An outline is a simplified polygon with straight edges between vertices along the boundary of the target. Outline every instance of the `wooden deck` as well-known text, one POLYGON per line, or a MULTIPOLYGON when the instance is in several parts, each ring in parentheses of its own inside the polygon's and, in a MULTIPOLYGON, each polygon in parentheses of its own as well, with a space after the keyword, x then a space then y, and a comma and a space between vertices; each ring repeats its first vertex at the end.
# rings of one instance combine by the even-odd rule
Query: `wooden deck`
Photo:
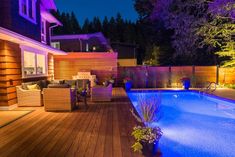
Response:
POLYGON ((33 112, 1 129, 0 130, 0 157, 22 157, 26 156, 31 157, 58 157, 62 156, 71 157, 75 156, 78 157, 130 157, 141 156, 141 154, 133 153, 131 146, 133 143, 133 139, 131 136, 132 127, 136 125, 136 121, 132 116, 129 111, 131 104, 124 91, 122 88, 115 88, 113 94, 113 101, 106 103, 90 103, 90 108, 86 111, 81 109, 73 112, 56 113, 50 112, 45 112, 42 108, 38 108, 33 112))

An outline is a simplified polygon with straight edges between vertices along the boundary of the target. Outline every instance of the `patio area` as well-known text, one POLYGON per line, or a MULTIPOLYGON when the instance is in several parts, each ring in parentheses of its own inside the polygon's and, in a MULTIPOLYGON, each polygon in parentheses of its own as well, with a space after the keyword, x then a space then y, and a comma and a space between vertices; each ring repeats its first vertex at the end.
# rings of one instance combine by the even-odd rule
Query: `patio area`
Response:
MULTIPOLYGON (((64 112, 60 113, 52 112, 44 112, 43 107, 33 108, 27 108, 28 109, 35 109, 35 111, 12 123, 0 129, 0 155, 5 157, 10 156, 41 156, 82 156, 93 157, 91 156, 101 157, 105 156, 110 157, 128 157, 141 156, 141 154, 133 153, 131 146, 133 143, 133 139, 131 136, 132 127, 136 125, 136 121, 132 116, 129 111, 131 104, 129 100, 126 96, 125 91, 121 88, 115 88, 113 91, 113 101, 106 103, 89 103, 89 108, 86 112, 81 109, 71 112, 64 112)), ((17 108, 24 110, 23 106, 22 108, 17 108)))
MULTIPOLYGON (((85 156, 90 157, 92 156, 101 157, 105 156, 110 157, 127 157, 142 156, 138 153, 133 153, 131 146, 133 143, 133 137, 131 137, 131 133, 132 129, 137 123, 133 116, 130 113, 131 103, 126 95, 125 91, 121 88, 113 88, 113 102, 105 102, 95 103, 89 102, 89 108, 86 112, 83 108, 70 112, 45 112, 43 107, 26 107, 17 108, 17 110, 36 110, 31 113, 0 129, 0 156, 45 156, 85 156)), ((235 100, 235 90, 231 89, 218 89, 214 94, 220 96, 235 100)))

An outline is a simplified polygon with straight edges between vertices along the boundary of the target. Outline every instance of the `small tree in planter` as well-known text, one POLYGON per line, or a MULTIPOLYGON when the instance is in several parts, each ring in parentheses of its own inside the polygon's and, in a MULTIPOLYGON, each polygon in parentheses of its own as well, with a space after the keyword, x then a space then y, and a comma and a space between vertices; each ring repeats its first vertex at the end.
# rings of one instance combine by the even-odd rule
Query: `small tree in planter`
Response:
POLYGON ((133 149, 136 153, 136 151, 141 152, 146 156, 156 155, 157 154, 158 146, 159 141, 162 135, 162 130, 158 127, 151 127, 150 124, 159 120, 160 117, 155 115, 158 115, 160 110, 161 98, 158 94, 157 98, 153 96, 154 97, 149 98, 139 94, 138 99, 138 104, 140 107, 140 114, 143 115, 139 117, 133 110, 133 108, 131 111, 132 115, 136 118, 138 122, 142 123, 146 126, 140 126, 134 127, 132 134, 136 141, 132 146, 133 149))
POLYGON ((125 90, 127 91, 130 91, 132 87, 132 81, 130 77, 125 77, 123 81, 125 86, 125 90))
POLYGON ((186 77, 182 77, 184 78, 181 78, 181 81, 183 85, 183 88, 187 90, 190 88, 190 78, 186 77))

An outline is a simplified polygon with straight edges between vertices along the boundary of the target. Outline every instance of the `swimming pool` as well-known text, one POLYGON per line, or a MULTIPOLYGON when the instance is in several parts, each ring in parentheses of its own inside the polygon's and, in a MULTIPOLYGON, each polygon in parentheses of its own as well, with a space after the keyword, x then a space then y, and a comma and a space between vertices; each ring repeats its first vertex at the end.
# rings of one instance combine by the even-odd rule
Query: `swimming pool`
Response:
POLYGON ((192 91, 187 91, 183 92, 179 91, 136 91, 127 93, 133 105, 140 114, 140 110, 137 102, 137 98, 139 94, 143 95, 148 98, 149 97, 160 95, 162 100, 160 113, 161 117, 157 123, 153 123, 152 126, 156 125, 160 126, 163 132, 163 136, 160 140, 159 146, 162 153, 163 157, 235 157, 235 102, 231 101, 231 102, 192 91))

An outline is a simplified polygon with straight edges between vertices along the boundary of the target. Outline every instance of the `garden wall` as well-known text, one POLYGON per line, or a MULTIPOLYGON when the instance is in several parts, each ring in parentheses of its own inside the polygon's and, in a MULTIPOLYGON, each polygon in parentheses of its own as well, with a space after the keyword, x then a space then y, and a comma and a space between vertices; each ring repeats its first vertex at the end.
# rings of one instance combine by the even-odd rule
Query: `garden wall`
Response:
POLYGON ((228 84, 235 83, 235 68, 220 68, 216 66, 171 66, 167 67, 153 66, 138 66, 134 67, 119 67, 118 70, 118 84, 122 86, 123 80, 126 77, 130 77, 133 81, 134 88, 156 88, 165 87, 163 88, 170 87, 182 87, 180 79, 184 77, 188 77, 190 78, 192 83, 192 87, 201 87, 205 86, 205 83, 209 81, 210 82, 216 82, 222 84, 228 84))
POLYGON ((54 56, 54 78, 57 79, 72 79, 72 76, 77 75, 77 72, 85 71, 89 71, 93 74, 96 75, 99 81, 102 82, 110 78, 113 74, 116 78, 117 74, 117 53, 106 53, 108 52, 103 53, 99 52, 99 53, 90 52, 90 53, 85 52, 83 53, 68 53, 68 55, 62 56, 54 56))

